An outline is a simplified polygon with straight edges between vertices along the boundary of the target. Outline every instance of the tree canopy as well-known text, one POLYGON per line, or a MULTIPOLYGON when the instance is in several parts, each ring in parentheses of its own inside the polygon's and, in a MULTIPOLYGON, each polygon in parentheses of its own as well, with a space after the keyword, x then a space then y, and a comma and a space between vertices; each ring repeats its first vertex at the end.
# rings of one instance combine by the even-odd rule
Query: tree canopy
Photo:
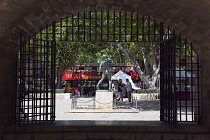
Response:
MULTIPOLYGON (((90 12, 86 13, 80 14, 64 19, 56 23, 55 30, 55 37, 57 45, 57 54, 56 58, 57 62, 57 72, 63 73, 66 70, 72 68, 76 63, 83 64, 92 62, 96 62, 104 54, 108 55, 114 63, 128 63, 134 65, 141 78, 148 86, 153 84, 153 88, 155 83, 156 82, 148 83, 156 78, 154 78, 159 72, 159 49, 161 40, 166 39, 174 35, 169 29, 162 27, 149 17, 139 16, 139 15, 126 12, 90 12)), ((49 27, 41 32, 38 36, 42 35, 42 38, 49 40, 53 38, 53 27, 49 25, 49 27)), ((178 42, 181 44, 179 48, 177 48, 177 52, 181 51, 187 48, 188 53, 192 54, 191 47, 180 40, 176 42, 178 42)), ((182 54, 186 55, 187 53, 182 54)))

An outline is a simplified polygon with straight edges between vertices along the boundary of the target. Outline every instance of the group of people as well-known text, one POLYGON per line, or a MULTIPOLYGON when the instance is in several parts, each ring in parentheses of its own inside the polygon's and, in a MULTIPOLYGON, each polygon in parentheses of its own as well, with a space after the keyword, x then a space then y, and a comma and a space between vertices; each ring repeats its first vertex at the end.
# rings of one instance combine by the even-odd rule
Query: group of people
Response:
POLYGON ((129 83, 129 79, 126 79, 126 83, 122 83, 122 79, 119 79, 119 81, 113 81, 111 89, 112 89, 113 95, 115 99, 116 97, 116 100, 120 101, 120 99, 123 103, 123 99, 124 95, 128 97, 128 101, 131 102, 131 96, 132 90, 133 90, 130 81, 129 83))
POLYGON ((95 96, 95 86, 93 82, 89 83, 90 82, 85 82, 85 83, 81 88, 81 92, 83 95, 90 96, 95 96))

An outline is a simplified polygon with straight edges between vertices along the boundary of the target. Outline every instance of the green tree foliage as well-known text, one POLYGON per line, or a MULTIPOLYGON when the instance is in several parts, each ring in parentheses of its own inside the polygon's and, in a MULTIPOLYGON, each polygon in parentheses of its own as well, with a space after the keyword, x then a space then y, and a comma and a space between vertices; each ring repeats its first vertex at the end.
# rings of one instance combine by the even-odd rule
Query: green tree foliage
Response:
MULTIPOLYGON (((83 64, 94 62, 99 59, 104 54, 108 55, 114 63, 129 63, 137 67, 145 67, 145 71, 137 70, 140 76, 143 75, 145 78, 141 77, 145 82, 150 83, 147 81, 153 79, 154 73, 157 77, 159 66, 159 50, 161 38, 160 34, 161 30, 160 25, 151 20, 149 17, 139 16, 138 15, 126 12, 88 12, 83 14, 80 14, 67 18, 56 23, 56 27, 55 32, 56 32, 57 52, 57 72, 62 73, 74 66, 76 63, 83 64), (147 60, 151 55, 153 59, 152 62, 147 60), (148 79, 148 77, 152 79, 148 79)), ((49 40, 53 38, 52 35, 52 25, 49 28, 42 31, 42 38, 45 38, 49 40)), ((164 34, 163 40, 166 40, 170 35, 170 31, 164 28, 163 30, 164 34)), ((177 53, 187 47, 190 47, 185 44, 181 46, 184 46, 177 49, 177 53)), ((192 54, 189 48, 189 53, 192 54)))

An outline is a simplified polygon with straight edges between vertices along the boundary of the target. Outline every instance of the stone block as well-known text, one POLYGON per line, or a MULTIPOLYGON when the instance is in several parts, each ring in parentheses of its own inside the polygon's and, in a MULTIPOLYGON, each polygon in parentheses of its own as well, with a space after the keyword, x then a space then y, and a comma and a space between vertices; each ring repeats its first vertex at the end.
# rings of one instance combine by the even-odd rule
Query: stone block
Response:
POLYGON ((114 139, 119 140, 117 139, 122 140, 135 140, 135 135, 133 133, 127 132, 116 132, 111 134, 113 135, 111 136, 113 140, 114 139))
POLYGON ((112 138, 112 133, 110 132, 106 132, 100 133, 94 132, 96 133, 88 133, 88 138, 92 140, 101 140, 99 139, 106 140, 111 140, 112 138))
POLYGON ((77 133, 79 132, 75 132, 73 133, 64 133, 63 136, 64 139, 62 140, 87 140, 88 138, 88 134, 84 132, 83 133, 81 132, 77 133))
POLYGON ((33 136, 33 140, 64 140, 62 138, 62 134, 60 133, 53 133, 55 134, 44 132, 46 133, 42 133, 34 134, 33 136))
POLYGON ((56 93, 56 99, 71 99, 73 95, 71 94, 73 93, 56 93))
POLYGON ((97 90, 96 92, 96 96, 95 101, 96 99, 95 103, 96 101, 96 108, 99 109, 113 109, 113 93, 106 90, 97 90))

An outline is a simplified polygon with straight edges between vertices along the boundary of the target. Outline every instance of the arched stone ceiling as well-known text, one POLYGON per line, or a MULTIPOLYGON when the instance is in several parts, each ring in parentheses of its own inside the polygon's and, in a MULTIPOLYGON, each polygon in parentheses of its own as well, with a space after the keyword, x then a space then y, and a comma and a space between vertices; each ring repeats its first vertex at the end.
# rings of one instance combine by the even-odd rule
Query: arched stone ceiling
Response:
POLYGON ((22 31, 29 35, 33 35, 33 34, 38 32, 54 21, 57 21, 68 16, 89 11, 104 10, 118 10, 132 12, 151 17, 159 21, 164 23, 172 29, 176 29, 176 33, 181 33, 183 37, 185 37, 191 42, 193 42, 195 50, 199 52, 208 49, 210 45, 208 45, 210 41, 210 33, 209 29, 210 25, 210 4, 209 0, 0 0, 0 39, 6 43, 6 45, 11 44, 17 46, 19 34, 22 31))

